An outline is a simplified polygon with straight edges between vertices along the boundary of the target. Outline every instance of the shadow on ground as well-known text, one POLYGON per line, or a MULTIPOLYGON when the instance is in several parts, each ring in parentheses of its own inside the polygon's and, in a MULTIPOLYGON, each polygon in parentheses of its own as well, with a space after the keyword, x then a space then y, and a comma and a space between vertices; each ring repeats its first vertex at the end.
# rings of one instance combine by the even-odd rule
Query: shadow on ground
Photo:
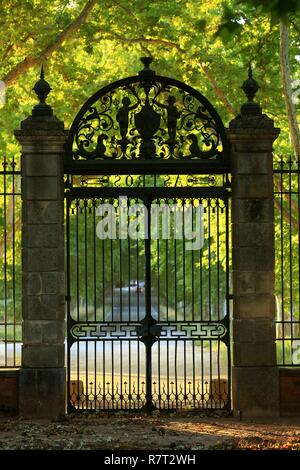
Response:
POLYGON ((74 414, 52 422, 44 420, 34 421, 23 420, 19 418, 8 419, 4 417, 0 419, 0 449, 72 449, 87 450, 108 449, 112 450, 123 449, 147 449, 151 450, 170 449, 178 450, 233 449, 290 449, 300 450, 300 420, 281 420, 258 423, 247 421, 238 421, 232 417, 219 415, 210 416, 199 414, 174 413, 167 415, 161 414, 156 411, 152 415, 132 414, 121 412, 110 414, 104 412, 78 415, 74 414))

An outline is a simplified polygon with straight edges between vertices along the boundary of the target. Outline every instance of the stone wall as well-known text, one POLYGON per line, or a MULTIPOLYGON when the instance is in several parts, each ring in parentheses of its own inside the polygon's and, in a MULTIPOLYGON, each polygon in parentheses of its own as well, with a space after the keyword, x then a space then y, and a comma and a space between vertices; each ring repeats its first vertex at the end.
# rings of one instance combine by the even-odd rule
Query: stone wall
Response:
POLYGON ((19 370, 0 370, 0 416, 13 416, 18 414, 19 408, 19 370))

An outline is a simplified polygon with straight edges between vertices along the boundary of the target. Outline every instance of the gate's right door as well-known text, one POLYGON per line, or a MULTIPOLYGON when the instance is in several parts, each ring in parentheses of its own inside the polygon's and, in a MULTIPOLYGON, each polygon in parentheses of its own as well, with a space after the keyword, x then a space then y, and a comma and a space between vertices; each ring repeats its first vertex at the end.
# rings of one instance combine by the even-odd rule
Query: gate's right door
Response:
POLYGON ((228 201, 227 197, 194 196, 182 198, 178 197, 153 199, 152 224, 154 231, 151 235, 151 291, 152 307, 157 313, 157 320, 161 330, 158 340, 152 345, 152 401, 159 408, 207 408, 228 409, 230 405, 230 376, 229 309, 228 295, 229 287, 229 243, 228 234, 229 224, 228 201))

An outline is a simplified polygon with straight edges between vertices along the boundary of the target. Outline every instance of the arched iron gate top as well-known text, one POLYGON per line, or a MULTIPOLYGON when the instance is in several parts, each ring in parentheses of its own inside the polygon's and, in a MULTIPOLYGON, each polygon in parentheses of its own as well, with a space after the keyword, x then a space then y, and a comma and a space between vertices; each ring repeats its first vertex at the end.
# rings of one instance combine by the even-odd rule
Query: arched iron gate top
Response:
POLYGON ((102 174, 175 173, 191 172, 204 173, 210 172, 221 173, 229 171, 229 148, 224 127, 221 118, 213 106, 200 92, 188 85, 172 78, 157 75, 150 67, 152 58, 141 58, 145 68, 136 75, 116 81, 102 88, 89 98, 82 107, 75 118, 69 133, 65 156, 65 171, 77 174, 95 173, 102 174))

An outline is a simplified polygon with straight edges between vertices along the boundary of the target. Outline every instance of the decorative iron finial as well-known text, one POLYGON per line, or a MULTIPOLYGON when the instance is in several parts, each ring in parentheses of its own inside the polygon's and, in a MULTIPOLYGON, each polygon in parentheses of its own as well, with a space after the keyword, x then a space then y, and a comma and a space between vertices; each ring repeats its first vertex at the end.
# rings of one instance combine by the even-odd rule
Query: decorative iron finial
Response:
POLYGON ((139 72, 139 75, 147 75, 147 76, 151 75, 155 75, 155 71, 151 70, 150 67, 151 63, 153 62, 153 58, 149 56, 150 57, 141 57, 140 60, 143 64, 144 65, 144 69, 139 72))
POLYGON ((33 89, 38 97, 40 102, 39 105, 46 106, 45 102, 49 93, 50 93, 51 89, 51 88, 49 84, 44 78, 45 74, 44 73, 44 68, 42 64, 41 69, 40 76, 40 80, 36 82, 36 83, 33 88, 33 89))
POLYGON ((261 114, 261 108, 258 103, 254 102, 254 99, 259 88, 257 81, 253 77, 251 62, 249 62, 248 71, 248 78, 244 82, 241 88, 242 88, 247 98, 247 102, 241 106, 241 111, 242 115, 256 115, 261 114))
POLYGON ((251 62, 249 62, 248 71, 248 76, 247 80, 245 80, 241 88, 242 88, 248 100, 248 103, 253 103, 253 101, 259 88, 259 86, 256 80, 254 79, 253 78, 251 62))
POLYGON ((252 78, 252 67, 251 60, 248 65, 248 78, 252 78))

